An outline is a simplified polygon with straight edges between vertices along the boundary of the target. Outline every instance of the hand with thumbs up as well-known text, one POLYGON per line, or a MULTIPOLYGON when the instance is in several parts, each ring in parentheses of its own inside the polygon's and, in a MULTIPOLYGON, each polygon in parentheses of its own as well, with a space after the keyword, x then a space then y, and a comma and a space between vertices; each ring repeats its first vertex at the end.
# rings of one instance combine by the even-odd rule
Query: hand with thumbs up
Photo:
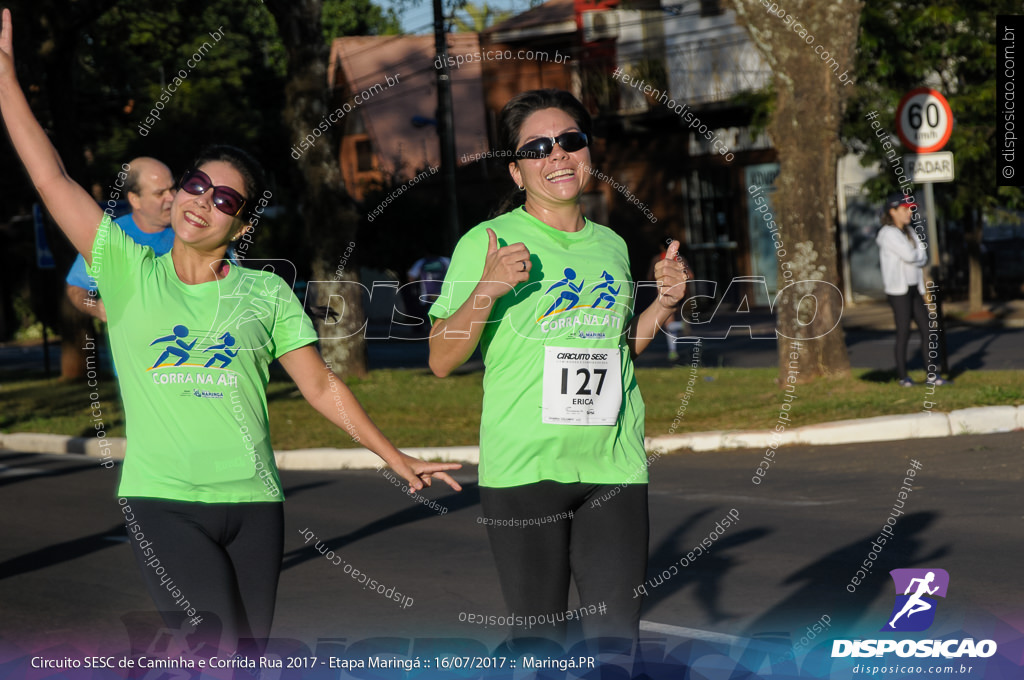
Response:
POLYGON ((495 299, 506 294, 517 284, 529 280, 532 265, 527 247, 521 242, 499 247, 496 234, 492 229, 487 228, 488 240, 487 255, 477 292, 489 295, 495 299))
POLYGON ((657 302, 666 308, 673 309, 681 303, 685 295, 686 282, 688 278, 688 269, 684 260, 678 253, 680 242, 674 239, 668 248, 665 257, 655 265, 655 274, 659 293, 657 302))
POLYGON ((430 337, 430 369, 439 377, 445 377, 468 360, 479 342, 484 327, 491 322, 490 317, 495 301, 510 292, 518 284, 529 280, 532 265, 529 251, 522 242, 500 247, 495 232, 487 227, 488 244, 486 257, 480 280, 466 302, 446 318, 439 318, 433 326, 430 337))

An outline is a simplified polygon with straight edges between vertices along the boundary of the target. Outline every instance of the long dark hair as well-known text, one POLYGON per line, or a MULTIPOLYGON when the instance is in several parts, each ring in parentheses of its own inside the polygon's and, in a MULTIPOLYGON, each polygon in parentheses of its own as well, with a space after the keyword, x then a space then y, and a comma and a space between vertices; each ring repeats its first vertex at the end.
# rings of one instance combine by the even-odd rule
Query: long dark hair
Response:
MULTIPOLYGON (((499 115, 498 145, 505 158, 514 158, 523 124, 528 117, 537 111, 552 108, 560 110, 571 117, 580 131, 587 135, 588 139, 592 139, 592 120, 589 113, 580 101, 567 91, 549 88, 521 92, 508 101, 499 115)), ((505 198, 492 216, 499 215, 523 205, 525 195, 522 191, 512 190, 505 198)))
MULTIPOLYGON (((894 209, 887 206, 882 210, 881 221, 881 226, 896 226, 890 211, 894 209)), ((898 227, 895 227, 903 232, 905 236, 909 241, 914 242, 915 240, 911 232, 909 224, 902 228, 898 227)))
POLYGON ((886 207, 881 211, 881 226, 895 226, 894 221, 892 217, 890 212, 890 208, 886 207))
POLYGON ((548 88, 526 91, 514 96, 503 108, 499 117, 499 144, 502 151, 512 155, 516 151, 522 126, 527 118, 536 111, 552 108, 561 110, 572 118, 580 130, 590 138, 592 134, 592 123, 591 116, 581 102, 567 91, 548 88))

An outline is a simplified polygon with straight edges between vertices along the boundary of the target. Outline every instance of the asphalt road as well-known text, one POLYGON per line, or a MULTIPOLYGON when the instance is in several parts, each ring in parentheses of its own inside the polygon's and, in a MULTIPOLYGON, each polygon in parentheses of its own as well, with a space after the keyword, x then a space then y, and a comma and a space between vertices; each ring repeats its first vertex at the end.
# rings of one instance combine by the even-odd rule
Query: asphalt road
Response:
MULTIPOLYGON (((947 330, 949 364, 954 376, 965 371, 982 369, 1005 370, 1020 368, 1024 361, 1024 329, 1009 329, 970 327, 953 327, 947 330)), ((753 332, 744 327, 729 328, 726 324, 704 332, 703 361, 705 365, 749 368, 777 366, 777 346, 774 339, 765 339, 768 328, 755 328, 753 332)), ((845 335, 851 366, 886 371, 895 371, 895 361, 893 356, 894 334, 890 332, 865 330, 847 330, 845 335)), ((427 368, 428 348, 425 339, 368 342, 369 369, 394 368, 427 368)), ((7 373, 42 372, 44 364, 42 345, 23 346, 9 345, 0 347, 0 375, 7 373)), ((635 362, 644 367, 668 366, 665 341, 659 340, 635 362)), ((919 336, 914 333, 911 337, 908 353, 909 370, 923 371, 919 350, 919 336)), ((49 349, 52 371, 60 371, 60 348, 57 344, 49 349)))
MULTIPOLYGON (((954 327, 947 330, 947 350, 949 354, 949 366, 953 376, 969 370, 1010 370, 1020 368, 1024 362, 1024 329, 990 329, 975 327, 954 327)), ((702 359, 705 365, 747 368, 778 366, 777 343, 772 339, 766 339, 755 329, 753 333, 744 328, 721 329, 714 337, 703 342, 702 359)), ((847 330, 845 336, 851 367, 895 372, 894 345, 894 333, 881 331, 847 330)), ((913 334, 908 349, 908 368, 911 372, 924 370, 920 356, 919 335, 913 334)), ((643 366, 666 365, 660 342, 639 358, 637 364, 643 366)))
MULTIPOLYGON (((1024 601, 1021 493, 1023 432, 863 445, 781 448, 759 486, 751 481, 764 452, 742 451, 664 456, 652 465, 650 576, 656 576, 711 533, 716 523, 734 508, 740 521, 716 539, 711 550, 648 592, 643 619, 655 623, 745 637, 796 634, 828 615, 833 635, 876 637, 892 608, 894 589, 887 570, 898 568, 942 568, 950 574, 950 586, 929 635, 969 628, 989 636, 1019 618, 1024 601), (921 466, 892 534, 865 581, 851 594, 846 588, 892 511, 912 459, 921 466)), ((457 473, 466 488, 461 494, 434 487, 426 494, 449 511, 443 515, 411 500, 375 471, 282 473, 286 489, 286 546, 273 635, 330 647, 329 639, 357 640, 375 636, 455 636, 497 645, 504 631, 459 621, 460 612, 505 615, 479 509, 474 467, 457 473), (347 562, 413 600, 408 608, 367 590, 304 542, 302 530, 311 531, 347 562)), ((0 531, 0 646, 39 650, 61 647, 127 649, 126 621, 154 631, 156 622, 131 556, 114 492, 118 472, 81 457, 7 453, 0 455, 3 525, 0 531)))

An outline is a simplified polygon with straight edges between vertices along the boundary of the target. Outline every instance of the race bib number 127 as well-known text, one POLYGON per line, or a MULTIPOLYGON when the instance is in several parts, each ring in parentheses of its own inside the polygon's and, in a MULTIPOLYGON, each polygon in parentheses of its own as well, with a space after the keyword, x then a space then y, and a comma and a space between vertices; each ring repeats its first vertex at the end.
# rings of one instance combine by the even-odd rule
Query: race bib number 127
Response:
POLYGON ((545 347, 543 390, 542 423, 574 425, 613 425, 617 422, 622 400, 620 352, 618 348, 589 349, 556 347, 545 347))

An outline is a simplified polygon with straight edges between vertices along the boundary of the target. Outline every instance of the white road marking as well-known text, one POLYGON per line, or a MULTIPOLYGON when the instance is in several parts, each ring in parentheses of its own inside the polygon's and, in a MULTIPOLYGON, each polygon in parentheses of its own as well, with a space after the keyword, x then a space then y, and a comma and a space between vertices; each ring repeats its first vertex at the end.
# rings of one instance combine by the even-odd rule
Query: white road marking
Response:
POLYGON ((731 645, 739 645, 751 642, 746 638, 710 631, 640 620, 640 631, 673 636, 688 639, 694 639, 717 643, 723 643, 731 645))

